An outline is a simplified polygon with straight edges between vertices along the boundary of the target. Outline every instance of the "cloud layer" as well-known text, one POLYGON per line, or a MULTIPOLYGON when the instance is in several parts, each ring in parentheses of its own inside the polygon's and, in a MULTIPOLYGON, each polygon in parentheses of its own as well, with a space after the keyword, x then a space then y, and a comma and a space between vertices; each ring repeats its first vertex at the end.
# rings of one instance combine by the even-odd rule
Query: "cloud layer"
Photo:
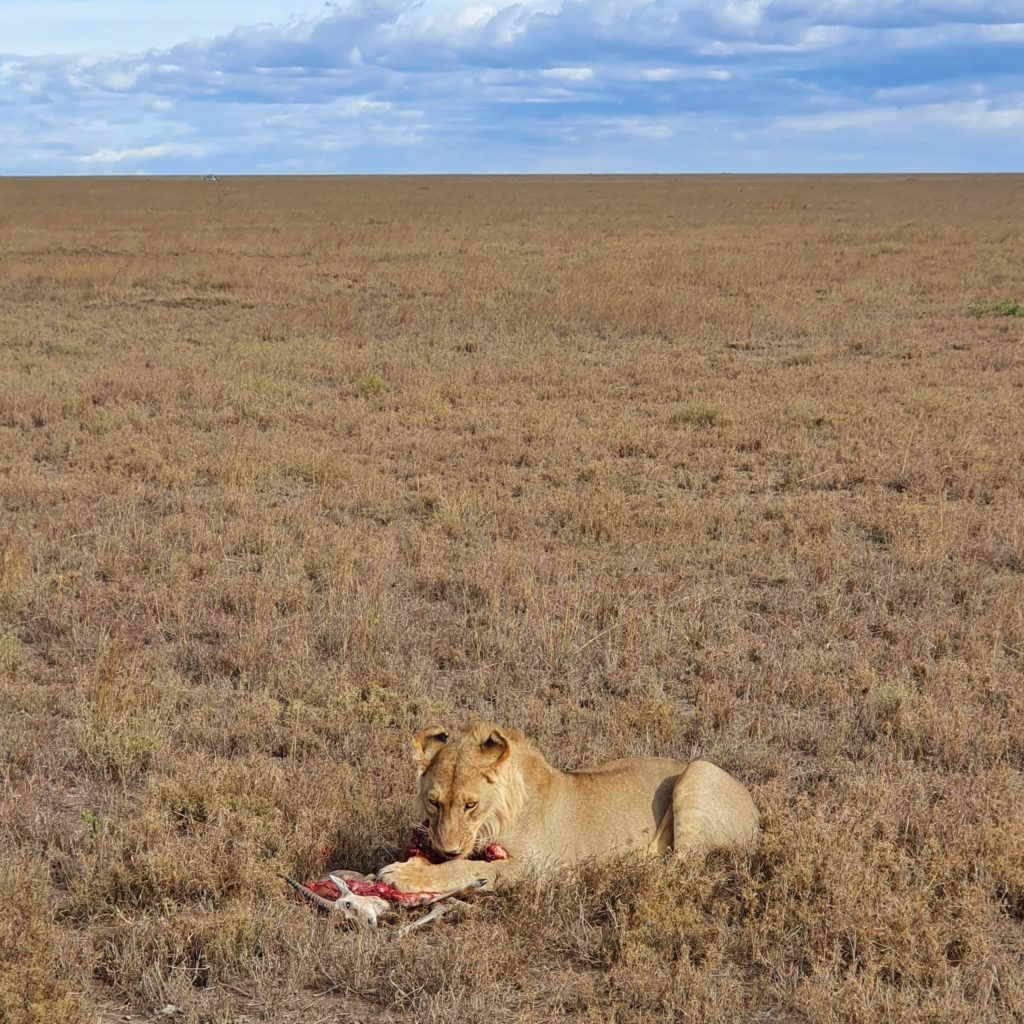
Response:
POLYGON ((667 171, 1024 170, 1024 2, 868 0, 649 0, 561 0, 468 6, 439 14, 407 0, 359 0, 329 5, 316 17, 275 26, 241 27, 226 35, 141 54, 0 55, 0 173, 155 173, 667 171))

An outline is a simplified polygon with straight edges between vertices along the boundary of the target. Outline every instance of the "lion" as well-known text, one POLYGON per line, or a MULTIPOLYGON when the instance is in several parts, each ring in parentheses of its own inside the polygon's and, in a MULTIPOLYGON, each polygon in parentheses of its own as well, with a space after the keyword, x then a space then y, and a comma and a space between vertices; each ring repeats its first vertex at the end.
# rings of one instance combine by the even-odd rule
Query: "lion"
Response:
POLYGON ((421 730, 412 742, 419 781, 418 810, 426 820, 431 847, 443 860, 437 864, 421 857, 390 864, 379 872, 379 879, 403 891, 447 891, 476 883, 493 890, 513 881, 527 869, 544 872, 575 865, 593 859, 625 853, 660 854, 670 849, 678 856, 707 853, 722 848, 750 849, 759 831, 759 814, 748 791, 737 779, 707 761, 686 762, 667 758, 628 758, 568 773, 556 770, 520 732, 489 723, 469 722, 454 736, 438 725, 421 730), (497 842, 507 854, 506 860, 469 859, 497 842))

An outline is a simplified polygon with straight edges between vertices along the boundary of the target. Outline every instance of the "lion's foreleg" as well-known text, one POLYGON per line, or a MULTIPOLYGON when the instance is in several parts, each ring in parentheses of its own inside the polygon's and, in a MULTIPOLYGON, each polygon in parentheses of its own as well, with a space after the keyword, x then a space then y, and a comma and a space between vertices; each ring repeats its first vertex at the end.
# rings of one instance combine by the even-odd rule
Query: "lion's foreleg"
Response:
POLYGON ((392 863, 377 873, 380 880, 404 892, 451 892, 475 887, 489 892, 515 875, 516 862, 510 859, 492 862, 461 859, 432 864, 420 857, 405 861, 392 863))

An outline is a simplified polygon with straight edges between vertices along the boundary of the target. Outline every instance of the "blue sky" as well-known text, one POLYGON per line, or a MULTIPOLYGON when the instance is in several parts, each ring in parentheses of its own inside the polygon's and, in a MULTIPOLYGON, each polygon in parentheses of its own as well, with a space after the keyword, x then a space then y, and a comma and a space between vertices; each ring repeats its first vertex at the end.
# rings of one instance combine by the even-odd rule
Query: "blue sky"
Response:
POLYGON ((518 0, 357 0, 327 4, 288 0, 31 0, 0 0, 0 174, 262 173, 1024 171, 1024 0, 518 0))

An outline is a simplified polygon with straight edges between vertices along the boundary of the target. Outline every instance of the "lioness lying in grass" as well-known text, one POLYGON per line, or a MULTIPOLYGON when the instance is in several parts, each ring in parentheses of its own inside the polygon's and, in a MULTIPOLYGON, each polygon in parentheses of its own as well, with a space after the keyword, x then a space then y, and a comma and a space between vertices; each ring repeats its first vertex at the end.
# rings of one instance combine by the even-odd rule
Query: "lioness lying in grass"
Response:
POLYGON ((758 813, 745 786, 707 761, 684 762, 666 758, 630 758, 570 773, 556 771, 520 733, 490 724, 468 723, 453 737, 440 727, 425 728, 412 741, 419 774, 419 805, 428 824, 430 844, 446 860, 435 864, 422 857, 387 865, 378 878, 404 891, 448 891, 482 878, 489 889, 509 881, 527 866, 543 869, 575 864, 591 858, 631 851, 659 853, 672 848, 678 854, 752 845, 758 832, 758 813), (498 842, 508 858, 486 862, 466 858, 498 842))

